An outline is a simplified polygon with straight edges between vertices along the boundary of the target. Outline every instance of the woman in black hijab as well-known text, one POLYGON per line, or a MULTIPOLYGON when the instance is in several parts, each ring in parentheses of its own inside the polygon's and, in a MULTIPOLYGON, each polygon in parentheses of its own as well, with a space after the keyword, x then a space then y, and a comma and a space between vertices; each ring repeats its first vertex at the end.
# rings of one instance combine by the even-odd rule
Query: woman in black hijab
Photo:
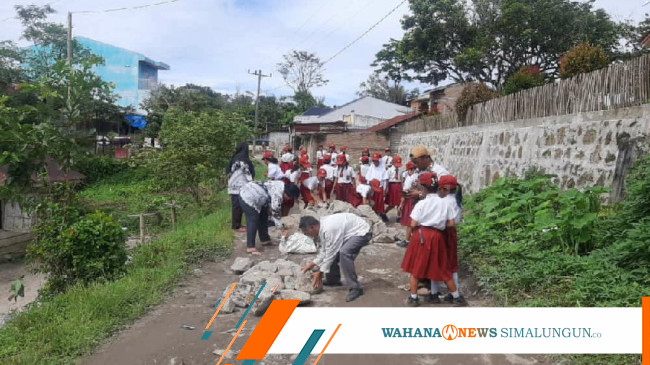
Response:
POLYGON ((226 171, 229 177, 228 184, 228 192, 231 197, 232 209, 232 229, 242 232, 246 232, 246 229, 242 227, 241 223, 243 212, 240 206, 239 199, 239 192, 242 186, 254 179, 255 174, 254 167, 249 157, 249 153, 248 144, 245 142, 241 142, 236 146, 236 151, 231 159, 226 171))

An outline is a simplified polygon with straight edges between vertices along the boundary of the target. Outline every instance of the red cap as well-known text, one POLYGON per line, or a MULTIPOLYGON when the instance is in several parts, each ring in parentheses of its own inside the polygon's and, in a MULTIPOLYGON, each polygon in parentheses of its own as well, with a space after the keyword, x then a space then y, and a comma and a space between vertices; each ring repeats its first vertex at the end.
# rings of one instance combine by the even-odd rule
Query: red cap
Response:
POLYGON ((299 159, 299 163, 301 166, 306 168, 311 167, 311 165, 309 161, 308 156, 301 156, 299 159))
POLYGON ((412 161, 408 161, 406 165, 406 169, 408 169, 408 170, 416 168, 416 166, 412 161))
POLYGON ((429 186, 433 186, 436 180, 436 174, 431 172, 427 172, 420 174, 418 179, 420 184, 423 185, 429 186))
POLYGON ((268 159, 273 157, 273 156, 272 152, 268 151, 265 151, 262 156, 262 159, 268 159))
POLYGON ((323 145, 321 144, 318 145, 319 148, 323 148, 323 145))
POLYGON ((363 152, 369 153, 369 147, 368 149, 367 147, 363 149, 363 152))
POLYGON ((338 154, 336 160, 337 160, 336 163, 338 165, 343 165, 347 160, 346 156, 342 154, 338 154))
POLYGON ((334 143, 330 143, 329 146, 329 148, 335 148, 336 147, 334 143))
POLYGON ((367 156, 363 156, 361 159, 362 163, 370 162, 369 161, 369 157, 367 156))
POLYGON ((456 188, 456 187, 458 183, 456 178, 452 175, 445 175, 441 177, 440 177, 438 181, 439 182, 439 186, 445 186, 449 185, 451 190, 452 189, 456 188))
POLYGON ((305 149, 301 149, 299 153, 301 154, 299 155, 307 155, 307 151, 305 149))
POLYGON ((372 157, 372 161, 377 161, 381 160, 382 156, 380 153, 373 153, 372 157))
POLYGON ((381 183, 378 179, 373 179, 370 183, 370 185, 374 192, 382 192, 381 183))
POLYGON ((384 151, 390 151, 390 148, 388 147, 384 149, 386 150, 384 151))
POLYGON ((321 168, 317 172, 317 177, 319 178, 323 178, 327 177, 327 172, 326 170, 321 168))
POLYGON ((289 147, 288 146, 284 146, 283 149, 284 153, 285 152, 289 150, 289 147))
POLYGON ((397 155, 393 157, 393 162, 392 160, 393 165, 397 167, 401 167, 402 165, 402 160, 401 156, 397 155))
POLYGON ((294 149, 290 146, 288 146, 287 149, 287 151, 292 152, 293 150, 294 149))
POLYGON ((339 149, 342 151, 346 151, 346 147, 344 146, 339 149))
POLYGON ((324 155, 323 159, 324 161, 324 163, 331 163, 331 155, 327 154, 329 155, 324 155))

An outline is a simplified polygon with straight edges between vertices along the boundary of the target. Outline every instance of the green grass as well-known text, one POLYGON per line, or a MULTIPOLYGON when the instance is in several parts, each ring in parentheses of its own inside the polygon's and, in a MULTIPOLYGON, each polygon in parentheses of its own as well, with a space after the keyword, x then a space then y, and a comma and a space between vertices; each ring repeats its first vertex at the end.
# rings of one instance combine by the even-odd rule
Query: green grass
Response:
MULTIPOLYGON (((33 306, 27 311, 18 314, 0 330, 0 364, 72 364, 81 356, 87 355, 108 336, 139 317, 151 306, 162 301, 170 290, 185 275, 189 264, 220 256, 228 255, 231 251, 233 235, 229 227, 230 206, 227 195, 221 192, 216 199, 213 213, 198 219, 184 217, 177 230, 148 245, 138 247, 133 253, 133 260, 124 277, 113 282, 97 283, 87 287, 77 286, 70 289, 65 293, 50 299, 45 299, 40 306, 33 306)), ((114 198, 111 191, 104 194, 93 194, 94 199, 109 201, 114 198)))

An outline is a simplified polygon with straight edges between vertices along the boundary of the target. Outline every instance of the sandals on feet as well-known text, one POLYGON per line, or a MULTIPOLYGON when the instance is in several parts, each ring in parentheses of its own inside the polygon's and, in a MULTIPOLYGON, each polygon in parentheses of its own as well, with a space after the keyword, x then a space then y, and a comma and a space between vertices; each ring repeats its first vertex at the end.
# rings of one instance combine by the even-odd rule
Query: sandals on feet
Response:
POLYGON ((256 256, 260 256, 261 254, 261 252, 260 252, 255 249, 251 250, 247 250, 247 254, 256 256))

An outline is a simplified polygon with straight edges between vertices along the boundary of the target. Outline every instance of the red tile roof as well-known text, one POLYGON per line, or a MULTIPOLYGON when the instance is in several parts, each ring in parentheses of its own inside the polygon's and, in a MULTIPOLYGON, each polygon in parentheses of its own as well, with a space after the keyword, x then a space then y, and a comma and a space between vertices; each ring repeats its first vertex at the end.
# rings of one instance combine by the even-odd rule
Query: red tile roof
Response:
POLYGON ((364 131, 368 132, 377 132, 385 130, 398 124, 418 117, 423 113, 418 112, 395 117, 369 128, 364 131))

